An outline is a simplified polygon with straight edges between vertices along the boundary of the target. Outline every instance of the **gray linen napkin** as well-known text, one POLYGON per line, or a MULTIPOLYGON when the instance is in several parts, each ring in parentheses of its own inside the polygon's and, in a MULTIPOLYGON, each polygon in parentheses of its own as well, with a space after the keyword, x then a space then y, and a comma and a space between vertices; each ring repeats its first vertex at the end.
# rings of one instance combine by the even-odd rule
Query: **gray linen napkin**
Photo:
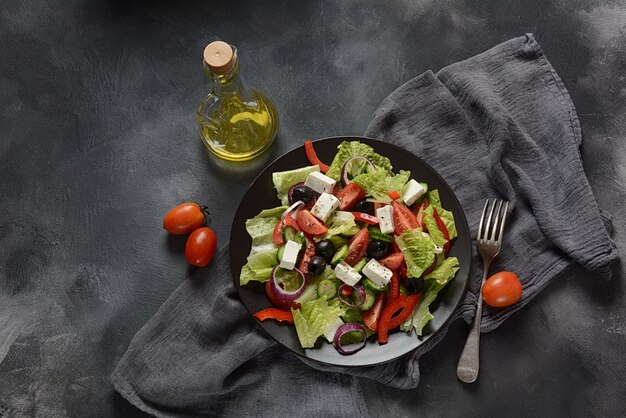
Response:
MULTIPOLYGON (((502 251, 491 271, 508 270, 518 272, 525 288, 521 302, 507 309, 485 308, 482 331, 490 331, 527 303, 565 268, 575 263, 607 275, 609 263, 618 255, 609 234, 610 218, 600 212, 583 171, 580 155, 581 133, 576 113, 567 91, 531 34, 506 42, 468 60, 446 67, 435 75, 429 71, 403 85, 383 101, 365 135, 392 142, 426 159, 449 182, 464 208, 472 233, 476 228, 485 197, 502 197, 512 202, 502 251)), ((238 300, 228 263, 228 248, 222 248, 211 267, 201 270, 184 282, 134 338, 111 377, 116 390, 140 409, 158 416, 182 416, 195 415, 314 416, 367 415, 358 377, 374 379, 396 388, 415 388, 419 381, 418 358, 440 341, 444 333, 400 359, 383 365, 363 368, 341 368, 325 366, 297 357, 278 346, 259 329, 238 300)), ((472 321, 482 266, 475 251, 469 289, 455 316, 472 321)))

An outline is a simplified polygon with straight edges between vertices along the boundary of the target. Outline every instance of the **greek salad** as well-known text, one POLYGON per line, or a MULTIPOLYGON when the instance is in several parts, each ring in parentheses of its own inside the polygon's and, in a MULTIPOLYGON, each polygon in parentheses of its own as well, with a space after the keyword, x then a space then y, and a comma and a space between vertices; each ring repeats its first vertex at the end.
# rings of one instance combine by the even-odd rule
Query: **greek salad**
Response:
POLYGON ((458 258, 447 256, 451 242, 457 235, 453 214, 442 207, 438 191, 412 177, 409 171, 394 171, 390 160, 359 141, 343 141, 329 167, 317 158, 312 142, 306 141, 304 150, 311 165, 287 171, 273 173, 273 181, 280 206, 264 210, 246 222, 246 229, 252 239, 252 248, 240 275, 240 284, 244 286, 252 281, 264 282, 266 294, 273 306, 253 314, 257 320, 273 320, 294 324, 302 348, 314 348, 320 338, 327 340, 342 354, 352 354, 363 348, 367 342, 387 344, 390 332, 397 329, 422 335, 425 326, 433 317, 429 308, 439 292, 453 279, 459 268, 458 258))

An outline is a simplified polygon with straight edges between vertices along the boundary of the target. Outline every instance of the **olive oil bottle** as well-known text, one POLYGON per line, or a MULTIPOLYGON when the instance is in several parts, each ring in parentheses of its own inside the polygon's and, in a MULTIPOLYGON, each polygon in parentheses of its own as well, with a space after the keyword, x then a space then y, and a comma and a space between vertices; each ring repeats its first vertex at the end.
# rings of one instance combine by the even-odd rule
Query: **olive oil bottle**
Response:
POLYGON ((200 136, 205 146, 218 157, 232 161, 244 161, 252 159, 267 150, 273 142, 278 128, 278 115, 275 106, 267 96, 258 90, 245 84, 240 74, 240 67, 236 48, 222 41, 211 42, 205 49, 203 56, 203 65, 206 74, 213 85, 212 90, 201 103, 196 113, 200 136))

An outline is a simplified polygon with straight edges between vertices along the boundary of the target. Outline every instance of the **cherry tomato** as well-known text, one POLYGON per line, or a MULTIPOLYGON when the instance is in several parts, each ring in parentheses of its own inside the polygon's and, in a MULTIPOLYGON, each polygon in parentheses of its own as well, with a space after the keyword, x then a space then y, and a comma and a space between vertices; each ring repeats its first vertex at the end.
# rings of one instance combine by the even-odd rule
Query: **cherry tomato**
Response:
POLYGON ((349 244, 349 250, 348 254, 343 260, 352 267, 362 259, 366 252, 369 240, 369 230, 366 228, 362 228, 356 235, 350 239, 349 244))
POLYGON ((522 285, 515 273, 503 271, 495 274, 488 278, 484 284, 482 290, 482 294, 483 298, 487 304, 493 307, 506 307, 514 304, 520 300, 522 293, 522 285))
POLYGON ((194 266, 203 267, 210 263, 215 253, 217 244, 217 239, 215 234, 209 227, 201 227, 192 232, 186 241, 185 254, 187 261, 194 266))
POLYGON ((288 310, 292 308, 294 309, 298 309, 301 307, 300 303, 293 301, 284 301, 277 297, 273 290, 269 281, 267 281, 265 285, 265 291, 268 298, 273 305, 279 308, 284 310, 288 310))
POLYGON ((363 312, 362 315, 363 323, 370 329, 376 331, 378 326, 379 319, 384 305, 384 301, 385 293, 378 293, 375 300, 374 305, 368 310, 363 312))
POLYGON ((297 223, 302 230, 306 233, 313 235, 322 235, 326 233, 328 229, 325 225, 311 214, 311 212, 305 209, 302 209, 298 211, 296 218, 297 223))
POLYGON ((397 270, 401 267, 404 260, 403 253, 397 252, 389 255, 383 258, 378 260, 379 263, 393 271, 397 270))
POLYGON ((404 205, 394 201, 392 202, 393 212, 393 218, 395 233, 397 235, 401 235, 405 231, 414 229, 419 227, 415 214, 404 205))
POLYGON ((347 210, 353 208, 356 204, 358 202, 364 198, 367 192, 360 186, 353 182, 347 185, 336 194, 336 196, 340 202, 340 210, 347 210))
POLYGON ((163 228, 169 233, 175 235, 182 235, 190 233, 205 224, 205 215, 202 208, 197 203, 191 202, 187 202, 179 205, 170 210, 165 216, 163 220, 163 228))

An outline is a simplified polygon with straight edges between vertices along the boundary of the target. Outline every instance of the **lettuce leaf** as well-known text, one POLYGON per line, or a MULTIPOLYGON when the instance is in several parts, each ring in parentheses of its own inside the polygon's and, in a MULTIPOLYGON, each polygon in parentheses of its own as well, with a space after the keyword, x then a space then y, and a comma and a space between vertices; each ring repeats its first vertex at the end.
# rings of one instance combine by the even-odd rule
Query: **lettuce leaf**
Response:
POLYGON ((430 311, 430 306, 435 300, 438 294, 455 275, 458 270, 458 259, 455 257, 450 257, 443 262, 440 266, 428 275, 426 277, 425 285, 421 300, 412 313, 400 327, 400 329, 408 332, 414 327, 418 336, 422 335, 423 329, 434 317, 430 311))
MULTIPOLYGON (((447 241, 444 236, 444 235, 439 228, 437 223, 433 215, 433 205, 430 205, 423 210, 423 222, 431 237, 432 241, 440 247, 442 247, 447 241)), ((439 209, 437 211, 439 214, 439 209)))
POLYGON ((320 298, 315 300, 302 303, 301 308, 296 310, 292 309, 294 323, 300 343, 303 348, 313 348, 316 341, 324 332, 328 326, 336 322, 343 311, 339 306, 330 306, 325 298, 320 298))
POLYGON ((283 205, 288 205, 288 192, 291 187, 296 184, 305 181, 310 173, 320 171, 319 165, 315 165, 281 172, 275 172, 272 174, 272 178, 277 194, 277 196, 283 205))
POLYGON ((356 224, 354 215, 352 213, 344 211, 335 211, 331 216, 327 223, 328 225, 328 231, 325 238, 329 238, 336 235, 350 232, 353 229, 358 227, 356 224))
MULTIPOLYGON (((435 207, 439 216, 442 220, 446 226, 451 240, 458 236, 455 224, 454 216, 452 212, 445 209, 441 206, 441 202, 438 190, 433 190, 428 192, 429 201, 431 205, 435 207)), ((429 213, 432 217, 432 207, 429 213)))
POLYGON ((278 264, 277 255, 278 249, 272 249, 274 250, 259 251, 248 257, 248 261, 242 268, 240 275, 240 285, 245 285, 250 281, 257 281, 264 282, 268 280, 275 265, 278 264))
POLYGON ((423 234, 420 228, 406 231, 396 238, 396 242, 403 254, 407 267, 407 273, 408 277, 420 277, 423 273, 433 262, 435 257, 433 240, 428 236, 423 234))
POLYGON ((267 245, 272 243, 272 234, 275 227, 282 214, 287 209, 286 205, 274 208, 264 210, 254 217, 246 221, 246 230, 251 237, 253 246, 267 245))
POLYGON ((387 193, 391 190, 402 191, 405 185, 410 179, 410 172, 402 170, 396 175, 380 168, 373 171, 356 176, 352 181, 360 185, 375 200, 382 203, 391 203, 392 200, 387 193))
POLYGON ((389 159, 388 158, 376 153, 371 147, 358 141, 343 141, 338 147, 338 151, 334 158, 326 175, 335 180, 340 181, 341 171, 344 164, 350 157, 357 156, 362 156, 371 160, 375 166, 386 171, 391 171, 393 168, 389 159))

